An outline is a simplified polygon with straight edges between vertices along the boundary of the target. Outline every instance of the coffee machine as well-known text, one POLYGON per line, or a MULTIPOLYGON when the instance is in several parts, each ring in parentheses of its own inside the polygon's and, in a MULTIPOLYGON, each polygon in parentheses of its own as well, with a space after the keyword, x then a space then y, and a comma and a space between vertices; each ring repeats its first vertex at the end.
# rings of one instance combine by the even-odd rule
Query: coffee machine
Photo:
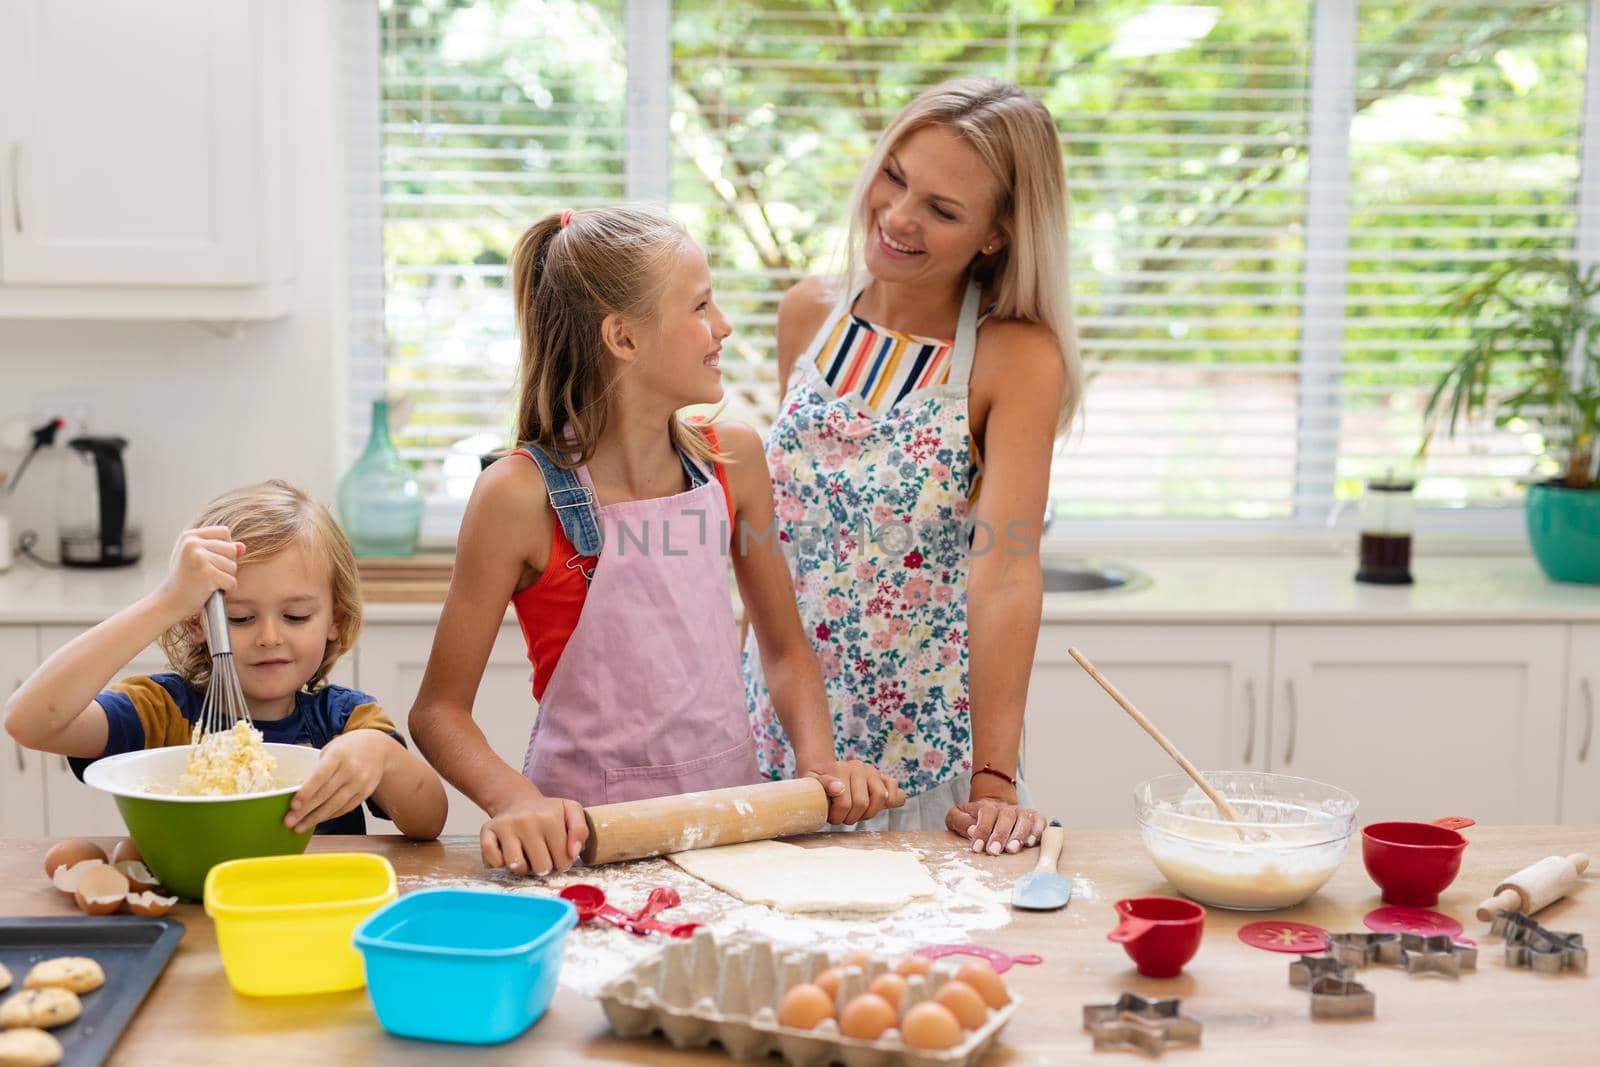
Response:
POLYGON ((138 562, 143 548, 139 527, 129 521, 127 485, 123 455, 127 440, 117 436, 80 436, 68 440, 69 462, 62 464, 59 506, 59 527, 60 563, 72 567, 100 568, 130 565, 138 562))

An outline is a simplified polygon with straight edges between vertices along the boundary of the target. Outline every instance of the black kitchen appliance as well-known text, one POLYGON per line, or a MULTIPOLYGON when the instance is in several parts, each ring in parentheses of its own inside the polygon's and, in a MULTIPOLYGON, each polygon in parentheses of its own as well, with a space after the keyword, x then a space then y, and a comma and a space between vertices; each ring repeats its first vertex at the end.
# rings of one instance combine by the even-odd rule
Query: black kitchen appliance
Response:
POLYGON ((142 541, 139 528, 129 521, 127 484, 123 455, 127 440, 116 436, 79 436, 68 441, 71 458, 80 461, 65 464, 59 509, 60 562, 65 566, 95 568, 134 565, 141 557, 142 541))

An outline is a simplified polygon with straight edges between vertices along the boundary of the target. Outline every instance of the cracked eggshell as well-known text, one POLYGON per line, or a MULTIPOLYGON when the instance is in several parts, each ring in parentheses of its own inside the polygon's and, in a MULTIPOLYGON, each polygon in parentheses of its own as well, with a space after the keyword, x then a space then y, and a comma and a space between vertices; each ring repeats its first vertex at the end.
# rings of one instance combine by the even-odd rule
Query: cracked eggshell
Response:
POLYGON ((143 857, 134 841, 130 838, 122 838, 114 845, 110 857, 110 861, 114 866, 129 860, 135 860, 142 861, 143 857))
POLYGON ((76 883, 75 898, 80 909, 91 915, 109 914, 119 909, 125 901, 129 891, 128 879, 119 871, 107 864, 94 864, 82 872, 76 883))
POLYGON ((79 880, 91 868, 108 866, 101 859, 88 858, 67 866, 58 867, 50 879, 57 890, 70 897, 75 895, 79 880))
POLYGON ((81 839, 68 839, 56 843, 45 853, 44 866, 46 875, 53 878, 59 868, 72 866, 91 859, 104 863, 108 857, 104 850, 93 842, 81 839))
POLYGON ((127 878, 132 892, 141 893, 160 888, 159 882, 142 861, 133 859, 113 863, 113 867, 127 878))
POLYGON ((127 910, 134 915, 142 917, 158 917, 167 913, 177 902, 177 897, 162 896, 152 892, 130 892, 125 899, 127 910))

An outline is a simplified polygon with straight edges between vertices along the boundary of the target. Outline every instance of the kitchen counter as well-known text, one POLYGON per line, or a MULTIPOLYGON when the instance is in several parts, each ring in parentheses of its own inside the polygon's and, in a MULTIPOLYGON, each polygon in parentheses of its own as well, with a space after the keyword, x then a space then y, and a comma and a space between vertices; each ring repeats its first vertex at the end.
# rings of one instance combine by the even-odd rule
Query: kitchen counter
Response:
MULTIPOLYGON (((978 932, 973 940, 1011 953, 1038 952, 1043 964, 1013 968, 1006 980, 1025 1001, 985 1065, 1051 1065, 1089 1056, 1090 1038, 1080 1030, 1082 1006, 1113 1001, 1120 992, 1183 997, 1183 1010, 1204 1024, 1203 1047, 1169 1052, 1181 1064, 1294 1062, 1300 1064, 1583 1062, 1593 1055, 1600 965, 1584 975, 1545 976, 1504 967, 1502 944, 1471 916, 1478 901, 1506 874, 1550 853, 1600 852, 1600 826, 1478 827, 1472 828, 1460 876, 1437 909, 1460 918, 1480 944, 1478 970, 1456 980, 1384 967, 1367 968, 1359 978, 1377 997, 1376 1019, 1312 1023, 1306 994, 1286 982, 1290 956, 1248 948, 1235 937, 1238 927, 1267 916, 1209 909, 1202 948, 1181 977, 1163 981, 1139 978, 1121 949, 1103 936, 1116 922, 1111 902, 1125 896, 1171 892, 1144 855, 1133 830, 1071 831, 1060 870, 1074 880, 1075 897, 1065 911, 1015 914, 1010 926, 978 932)), ((200 907, 188 904, 171 913, 188 927, 177 953, 117 1047, 111 1064, 182 1067, 230 1063, 353 1064, 526 1063, 729 1064, 718 1048, 676 1053, 662 1040, 621 1041, 610 1034, 598 1003, 562 987, 545 1019, 506 1045, 483 1048, 413 1042, 390 1037, 379 1028, 364 992, 280 999, 244 998, 226 985, 211 924, 200 907)), ((396 837, 316 838, 314 850, 370 849, 391 859, 405 892, 432 878, 483 876, 487 885, 505 880, 482 871, 476 841, 464 837, 420 845, 396 837)), ((0 839, 0 915, 62 915, 75 913, 40 873, 47 841, 0 839)), ((1270 916, 1309 922, 1336 931, 1362 930, 1361 917, 1381 903, 1363 868, 1356 840, 1331 883, 1303 906, 1270 916)), ((860 834, 799 838, 797 844, 921 848, 932 865, 964 856, 998 892, 1032 865, 1035 854, 976 859, 948 834, 860 834)), ((1600 938, 1600 881, 1592 872, 1580 890, 1538 914, 1546 926, 1600 938)), ((1096 1063, 1141 1063, 1137 1054, 1105 1053, 1096 1063)))
MULTIPOLYGON (((1423 558, 1413 565, 1414 586, 1372 586, 1353 581, 1353 560, 1327 556, 1217 557, 1142 556, 1135 554, 1114 557, 1114 562, 1134 567, 1154 579, 1149 586, 1139 589, 1047 594, 1044 605, 1044 622, 1164 623, 1189 622, 1339 623, 1375 622, 1402 623, 1600 622, 1600 586, 1550 582, 1529 556, 1423 558)), ((159 585, 167 570, 164 558, 148 558, 133 568, 96 571, 48 569, 21 559, 0 578, 0 624, 95 624, 159 585)), ((368 623, 435 623, 439 615, 439 603, 367 603, 368 623)))

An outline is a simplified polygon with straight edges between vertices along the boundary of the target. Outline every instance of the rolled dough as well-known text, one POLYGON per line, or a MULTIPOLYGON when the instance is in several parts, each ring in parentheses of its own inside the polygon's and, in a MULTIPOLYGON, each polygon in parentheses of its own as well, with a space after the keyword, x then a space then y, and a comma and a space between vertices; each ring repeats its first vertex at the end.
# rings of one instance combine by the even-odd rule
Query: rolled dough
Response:
POLYGON ((760 841, 671 854, 667 858, 686 872, 746 902, 764 904, 783 911, 798 913, 836 911, 883 913, 894 911, 915 899, 933 897, 938 888, 919 859, 906 851, 833 847, 805 848, 774 841, 760 841))

